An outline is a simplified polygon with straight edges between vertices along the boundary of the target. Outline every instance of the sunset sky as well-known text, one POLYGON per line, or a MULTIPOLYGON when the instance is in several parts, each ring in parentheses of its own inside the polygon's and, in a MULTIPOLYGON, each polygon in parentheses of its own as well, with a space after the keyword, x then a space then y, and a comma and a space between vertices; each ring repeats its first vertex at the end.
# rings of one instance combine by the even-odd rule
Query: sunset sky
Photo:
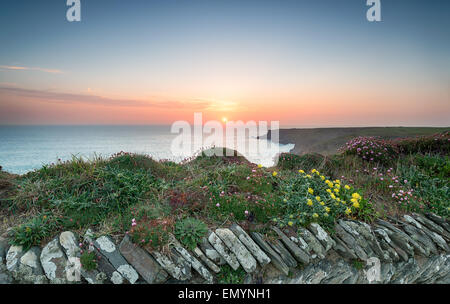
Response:
POLYGON ((66 17, 66 0, 49 1, 4 0, 0 12, 0 124, 170 124, 176 120, 192 121, 194 112, 203 112, 204 119, 255 120, 277 120, 284 127, 379 126, 450 126, 450 1, 382 0, 382 22, 368 22, 366 18, 366 0, 275 0, 271 1, 195 0, 81 0, 81 22, 67 22, 66 17))

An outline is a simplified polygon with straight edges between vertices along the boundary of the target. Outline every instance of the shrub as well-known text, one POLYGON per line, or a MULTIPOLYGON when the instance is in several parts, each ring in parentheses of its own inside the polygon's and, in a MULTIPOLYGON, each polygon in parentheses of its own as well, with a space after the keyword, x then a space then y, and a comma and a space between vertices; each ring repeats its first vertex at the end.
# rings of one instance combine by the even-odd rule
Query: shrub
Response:
POLYGON ((221 271, 217 274, 218 283, 223 284, 242 284, 244 281, 246 274, 246 273, 241 266, 237 270, 233 270, 229 265, 224 265, 221 267, 221 271))
POLYGON ((397 155, 396 148, 388 142, 379 138, 375 137, 357 137, 347 142, 344 146, 339 149, 342 153, 350 155, 355 155, 361 158, 366 161, 373 162, 385 163, 389 161, 397 155))
POLYGON ((206 234, 208 229, 206 224, 200 220, 194 218, 188 217, 176 223, 174 233, 176 238, 184 245, 192 251, 206 234))
POLYGON ((324 161, 324 157, 321 155, 316 153, 310 154, 299 155, 288 153, 281 153, 278 162, 277 167, 283 170, 298 170, 298 168, 303 168, 308 171, 314 168, 320 168, 320 166, 324 161))
POLYGON ((97 260, 98 258, 95 253, 94 251, 84 251, 80 257, 80 261, 81 265, 86 271, 90 271, 96 269, 98 264, 97 265, 97 260))
POLYGON ((424 154, 428 153, 446 155, 450 154, 450 132, 447 131, 443 133, 430 136, 419 137, 413 138, 409 138, 399 139, 392 142, 398 149, 400 153, 405 154, 409 154, 420 153, 424 154))
POLYGON ((171 233, 173 229, 173 221, 171 218, 153 219, 148 219, 144 217, 141 221, 132 220, 132 228, 129 232, 133 243, 137 244, 142 247, 146 247, 150 250, 161 250, 163 246, 167 245, 169 238, 169 233, 171 233))

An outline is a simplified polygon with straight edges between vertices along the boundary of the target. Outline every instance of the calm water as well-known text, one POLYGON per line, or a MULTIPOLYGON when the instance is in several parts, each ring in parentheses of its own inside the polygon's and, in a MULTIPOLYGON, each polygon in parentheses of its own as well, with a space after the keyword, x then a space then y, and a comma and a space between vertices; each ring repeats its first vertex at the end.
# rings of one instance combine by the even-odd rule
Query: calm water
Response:
MULTIPOLYGON (((0 126, 0 164, 4 170, 13 173, 22 174, 39 168, 43 165, 55 162, 58 158, 62 160, 69 160, 74 155, 92 159, 95 155, 108 157, 121 151, 146 154, 158 160, 163 159, 168 159, 178 162, 187 156, 191 156, 193 152, 186 152, 184 156, 175 156, 170 151, 172 140, 178 135, 170 133, 170 126, 0 126)), ((276 145, 272 143, 265 142, 271 147, 261 155, 251 155, 243 151, 239 151, 247 157, 251 162, 263 164, 265 166, 272 166, 274 157, 278 151, 289 152, 295 145, 276 145)), ((260 140, 250 138, 247 142, 260 140)))

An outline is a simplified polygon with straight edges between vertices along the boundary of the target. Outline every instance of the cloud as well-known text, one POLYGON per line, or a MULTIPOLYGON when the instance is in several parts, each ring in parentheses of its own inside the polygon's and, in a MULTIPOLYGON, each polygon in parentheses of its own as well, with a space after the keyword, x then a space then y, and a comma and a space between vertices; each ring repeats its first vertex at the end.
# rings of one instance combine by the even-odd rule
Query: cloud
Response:
POLYGON ((192 101, 188 102, 169 100, 147 100, 125 99, 118 99, 105 97, 94 95, 77 94, 69 93, 62 93, 40 90, 36 90, 13 87, 5 86, 0 86, 0 96, 4 94, 33 99, 50 103, 67 104, 75 104, 98 105, 106 106, 129 107, 163 108, 168 109, 181 109, 202 110, 206 109, 210 106, 210 102, 206 101, 192 101))
POLYGON ((10 66, 0 65, 0 69, 4 70, 23 71, 38 71, 48 73, 56 74, 60 74, 64 73, 60 70, 56 69, 49 69, 37 67, 32 67, 14 66, 10 66))

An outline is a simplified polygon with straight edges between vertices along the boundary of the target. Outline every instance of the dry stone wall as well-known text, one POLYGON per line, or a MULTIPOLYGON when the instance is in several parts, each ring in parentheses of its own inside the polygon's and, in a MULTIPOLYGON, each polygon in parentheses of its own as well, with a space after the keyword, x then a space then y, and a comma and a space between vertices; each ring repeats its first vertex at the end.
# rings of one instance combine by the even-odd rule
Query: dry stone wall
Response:
POLYGON ((25 252, 20 246, 9 246, 6 239, 0 238, 0 284, 22 283, 45 284, 85 283, 94 284, 155 284, 180 282, 193 283, 215 283, 223 265, 227 264, 233 269, 242 268, 247 274, 244 283, 311 284, 373 284, 450 283, 450 221, 433 214, 412 214, 397 218, 380 219, 371 225, 357 221, 339 219, 331 236, 318 224, 312 224, 306 228, 300 228, 294 237, 281 229, 273 227, 275 238, 267 239, 259 232, 247 232, 236 224, 210 231, 198 247, 191 251, 186 249, 171 235, 170 240, 170 252, 150 252, 133 244, 127 235, 118 245, 108 236, 95 237, 90 229, 81 238, 69 231, 63 232, 42 248, 33 247, 25 252), (97 269, 87 271, 80 266, 80 241, 100 255, 97 269))

